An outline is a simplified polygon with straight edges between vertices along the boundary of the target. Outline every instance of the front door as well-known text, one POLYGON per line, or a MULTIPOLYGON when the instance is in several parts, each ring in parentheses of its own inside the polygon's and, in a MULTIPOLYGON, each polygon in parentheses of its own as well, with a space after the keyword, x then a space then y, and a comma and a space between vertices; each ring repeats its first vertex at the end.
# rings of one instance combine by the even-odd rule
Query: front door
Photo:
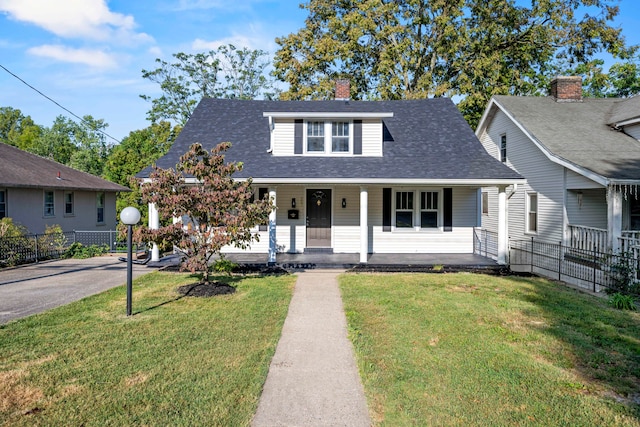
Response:
POLYGON ((307 247, 331 247, 331 190, 327 189, 307 189, 307 225, 306 229, 307 241, 307 247))

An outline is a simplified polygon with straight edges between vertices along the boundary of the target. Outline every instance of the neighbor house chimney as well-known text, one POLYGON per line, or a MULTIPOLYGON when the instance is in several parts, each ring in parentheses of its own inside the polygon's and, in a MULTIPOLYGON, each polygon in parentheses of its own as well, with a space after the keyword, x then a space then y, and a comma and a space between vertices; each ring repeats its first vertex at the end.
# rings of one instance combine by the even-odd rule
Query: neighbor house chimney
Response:
POLYGON ((335 85, 335 100, 350 100, 350 79, 337 79, 335 85))
POLYGON ((557 102, 578 102, 582 101, 582 77, 578 76, 557 76, 551 81, 550 94, 557 102))

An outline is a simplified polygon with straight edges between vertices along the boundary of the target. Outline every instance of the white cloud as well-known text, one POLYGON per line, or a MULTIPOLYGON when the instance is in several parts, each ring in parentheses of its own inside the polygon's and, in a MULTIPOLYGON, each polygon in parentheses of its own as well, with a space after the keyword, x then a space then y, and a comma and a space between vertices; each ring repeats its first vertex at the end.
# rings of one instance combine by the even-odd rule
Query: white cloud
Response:
POLYGON ((101 69, 116 68, 118 63, 115 57, 99 50, 93 49, 75 49, 60 45, 43 45, 28 49, 28 53, 34 55, 53 59, 64 62, 75 63, 82 64, 101 69))
POLYGON ((135 32, 136 25, 133 16, 111 12, 104 0, 66 0, 62 1, 42 0, 0 0, 0 10, 15 20, 30 23, 40 27, 58 36, 68 38, 87 38, 97 40, 116 40, 124 43, 139 42, 145 42, 153 40, 148 34, 135 32))

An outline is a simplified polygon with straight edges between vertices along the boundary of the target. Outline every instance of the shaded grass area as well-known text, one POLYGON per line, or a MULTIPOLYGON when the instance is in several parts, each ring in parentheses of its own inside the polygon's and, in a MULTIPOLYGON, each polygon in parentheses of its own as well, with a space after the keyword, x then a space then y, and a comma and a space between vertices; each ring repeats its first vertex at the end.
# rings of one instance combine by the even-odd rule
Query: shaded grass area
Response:
POLYGON ((210 425, 221 426, 248 425, 254 413, 286 315, 295 280, 294 276, 239 278, 215 277, 237 287, 235 294, 204 298, 182 297, 174 291, 178 286, 193 283, 197 279, 186 274, 155 272, 133 281, 133 316, 127 319, 125 287, 121 287, 30 318, 0 326, 0 425, 72 425, 76 426, 167 425, 177 426, 210 425))
POLYGON ((495 426, 515 425, 640 426, 640 314, 615 310, 607 306, 606 301, 540 278, 499 277, 460 273, 456 274, 349 274, 341 276, 340 283, 351 339, 354 345, 372 419, 376 425, 402 426, 406 425, 495 426))

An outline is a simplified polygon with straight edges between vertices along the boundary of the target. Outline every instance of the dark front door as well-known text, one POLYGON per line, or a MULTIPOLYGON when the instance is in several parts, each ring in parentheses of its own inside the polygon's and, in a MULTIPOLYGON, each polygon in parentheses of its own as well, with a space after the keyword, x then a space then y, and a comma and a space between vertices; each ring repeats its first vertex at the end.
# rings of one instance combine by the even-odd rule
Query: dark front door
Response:
POLYGON ((307 189, 307 247, 331 247, 331 190, 324 189, 307 189))

